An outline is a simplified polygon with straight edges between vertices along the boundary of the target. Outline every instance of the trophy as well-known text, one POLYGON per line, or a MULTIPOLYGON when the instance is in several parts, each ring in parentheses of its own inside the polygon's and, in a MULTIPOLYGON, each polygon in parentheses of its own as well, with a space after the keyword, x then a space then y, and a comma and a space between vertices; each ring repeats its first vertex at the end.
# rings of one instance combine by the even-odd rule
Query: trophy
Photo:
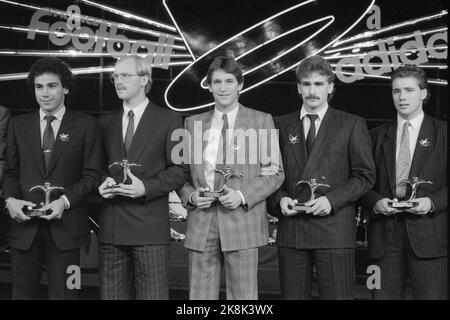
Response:
POLYGON ((56 186, 51 186, 51 183, 47 182, 45 182, 43 186, 41 185, 37 185, 30 188, 29 192, 33 191, 34 190, 39 190, 43 191, 45 199, 45 203, 41 202, 39 208, 33 208, 35 207, 25 205, 22 209, 22 210, 27 216, 32 217, 38 217, 43 215, 47 215, 51 214, 52 210, 51 209, 43 210, 42 208, 50 203, 50 197, 52 192, 56 190, 63 190, 64 188, 56 186))
POLYGON ((411 186, 412 191, 409 199, 405 201, 400 201, 396 198, 393 199, 393 201, 389 202, 389 205, 394 208, 401 209, 406 209, 414 207, 418 205, 418 203, 413 201, 416 197, 418 188, 421 184, 432 184, 432 182, 427 180, 419 179, 417 176, 413 177, 409 180, 405 180, 400 183, 403 184, 407 184, 411 186))
MULTIPOLYGON (((330 187, 330 185, 322 183, 318 183, 316 179, 313 178, 309 180, 302 180, 296 183, 296 185, 306 184, 309 186, 310 192, 310 197, 308 201, 307 202, 308 202, 314 200, 315 198, 315 193, 317 188, 322 187, 330 187)), ((294 199, 295 205, 290 209, 298 212, 296 213, 308 211, 306 210, 310 208, 311 207, 305 205, 306 202, 301 203, 299 203, 298 199, 294 199)))
MULTIPOLYGON (((124 184, 127 181, 128 177, 127 169, 134 166, 141 166, 141 165, 133 163, 129 163, 127 159, 123 159, 123 160, 112 163, 108 168, 110 169, 117 166, 121 168, 121 174, 120 178, 123 180, 119 183, 114 184, 116 185, 109 185, 105 188, 118 188, 120 183, 124 184)), ((114 179, 114 180, 118 181, 115 179, 114 179)))
MULTIPOLYGON (((245 175, 241 172, 236 172, 232 171, 230 167, 226 166, 224 170, 216 168, 212 170, 216 172, 223 176, 225 181, 224 185, 226 185, 229 179, 233 177, 242 177, 245 175)), ((200 191, 200 193, 199 193, 201 197, 212 197, 217 199, 223 195, 224 194, 223 187, 223 185, 219 190, 209 191, 200 191)))

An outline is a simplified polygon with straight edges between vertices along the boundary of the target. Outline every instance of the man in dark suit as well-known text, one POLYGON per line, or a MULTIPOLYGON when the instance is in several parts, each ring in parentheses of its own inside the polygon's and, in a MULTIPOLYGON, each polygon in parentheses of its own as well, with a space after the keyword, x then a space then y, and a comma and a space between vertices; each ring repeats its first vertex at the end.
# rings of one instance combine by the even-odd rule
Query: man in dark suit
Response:
POLYGON ((226 299, 258 299, 257 279, 258 259, 258 247, 268 244, 268 223, 265 199, 276 190, 284 180, 284 176, 279 149, 278 137, 271 115, 242 106, 238 101, 239 93, 243 86, 244 80, 241 68, 233 58, 222 56, 215 59, 208 68, 207 79, 208 87, 214 98, 215 109, 187 118, 185 123, 194 143, 190 161, 190 180, 179 192, 182 202, 190 209, 186 234, 185 247, 189 249, 190 276, 190 299, 218 299, 222 269, 226 275, 226 299), (218 199, 201 194, 205 189, 219 190, 223 187, 224 193, 218 199), (226 179, 213 170, 223 170, 227 167, 237 175, 226 179))
POLYGON ((176 142, 171 139, 172 134, 176 129, 184 130, 181 117, 177 114, 153 104, 146 96, 151 87, 151 67, 145 60, 137 56, 123 58, 117 62, 112 78, 118 97, 123 100, 123 107, 114 111, 100 119, 103 142, 107 160, 106 166, 126 159, 129 163, 139 165, 128 168, 129 183, 121 183, 120 178, 107 177, 98 189, 104 200, 100 219, 99 240, 100 291, 102 299, 168 299, 169 290, 168 285, 169 243, 170 236, 168 194, 183 185, 187 180, 187 169, 172 159, 172 149, 176 142), (120 182, 117 188, 110 187, 120 182))
POLYGON ((404 65, 395 70, 391 77, 392 95, 397 114, 397 118, 372 130, 373 152, 376 165, 376 183, 373 189, 362 198, 362 203, 371 213, 369 224, 369 255, 380 268, 381 276, 381 288, 373 290, 373 298, 378 299, 405 299, 406 278, 409 276, 414 299, 447 299, 447 229, 447 124, 423 113, 423 104, 429 97, 426 74, 421 68, 413 65, 404 65), (433 182, 419 185, 417 191, 416 206, 408 209, 393 208, 390 204, 394 198, 401 201, 409 198, 412 189, 403 182, 414 177, 433 182))
POLYGON ((101 167, 98 122, 92 117, 65 109, 65 98, 73 87, 72 73, 68 66, 58 58, 44 58, 39 60, 31 67, 28 77, 28 84, 40 107, 39 110, 15 117, 8 129, 5 172, 3 185, 7 208, 12 219, 9 237, 9 242, 11 249, 12 299, 37 299, 43 265, 46 265, 50 299, 72 299, 77 297, 77 290, 67 288, 68 266, 80 266, 80 247, 89 245, 90 235, 86 198, 89 193, 95 190, 99 182, 101 167), (43 210, 51 209, 50 214, 35 218, 31 218, 22 211, 23 206, 36 206, 45 200, 42 192, 29 192, 31 187, 45 183, 64 188, 62 195, 53 192, 50 204, 43 206, 43 210))
POLYGON ((277 237, 281 290, 284 299, 310 299, 314 265, 317 273, 321 299, 354 299, 355 265, 354 259, 356 240, 355 207, 354 202, 374 185, 375 178, 374 165, 370 148, 370 138, 364 119, 332 108, 327 103, 334 90, 334 74, 329 63, 319 56, 312 56, 301 62, 296 71, 298 91, 303 101, 302 109, 276 119, 275 123, 280 132, 280 142, 286 177, 284 184, 271 198, 272 211, 280 216, 277 237), (309 208, 304 212, 296 212, 292 207, 295 203, 294 199, 307 200, 311 189, 305 184, 296 185, 300 180, 309 181, 315 178, 317 183, 329 184, 330 188, 316 189, 319 193, 315 199, 304 204, 309 208))

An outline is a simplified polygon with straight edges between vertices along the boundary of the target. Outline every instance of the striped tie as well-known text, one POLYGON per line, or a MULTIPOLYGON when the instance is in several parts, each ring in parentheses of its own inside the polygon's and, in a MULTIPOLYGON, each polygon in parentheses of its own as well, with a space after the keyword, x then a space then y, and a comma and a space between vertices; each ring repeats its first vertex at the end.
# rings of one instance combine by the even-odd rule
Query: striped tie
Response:
POLYGON ((47 122, 43 135, 43 150, 44 160, 46 169, 47 171, 50 161, 51 154, 52 152, 52 148, 55 140, 53 128, 52 128, 51 124, 56 118, 56 117, 52 115, 48 115, 43 118, 47 121, 47 122))
POLYGON ((408 179, 411 164, 410 147, 409 136, 409 132, 408 127, 411 126, 410 122, 406 121, 403 126, 401 140, 400 144, 398 157, 396 165, 396 198, 404 198, 406 194, 406 184, 401 184, 401 182, 408 179))

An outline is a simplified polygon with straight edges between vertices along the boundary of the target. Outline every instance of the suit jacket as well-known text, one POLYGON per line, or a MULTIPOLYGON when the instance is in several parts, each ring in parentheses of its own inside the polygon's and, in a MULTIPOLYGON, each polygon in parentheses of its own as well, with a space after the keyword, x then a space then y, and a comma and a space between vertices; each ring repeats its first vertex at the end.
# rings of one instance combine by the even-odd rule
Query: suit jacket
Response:
MULTIPOLYGON (((14 117, 8 131, 7 143, 6 164, 3 183, 5 199, 9 197, 31 201, 38 204, 44 200, 41 192, 28 192, 31 187, 49 182, 53 185, 63 187, 70 204, 69 210, 65 210, 61 220, 53 220, 49 222, 51 232, 56 245, 61 250, 69 250, 90 244, 90 234, 86 196, 97 189, 99 182, 101 166, 99 132, 96 118, 77 112, 66 110, 58 132, 55 136, 55 140, 48 170, 45 169, 41 140, 39 112, 37 111, 14 117), (67 139, 61 139, 61 134, 67 134, 67 139)), ((27 222, 21 223, 12 220, 9 237, 11 247, 18 249, 25 250, 29 248, 33 241, 39 225, 38 219, 33 219, 27 222)))
POLYGON ((5 163, 6 154, 5 156, 6 145, 6 139, 8 126, 10 122, 11 118, 11 114, 9 110, 6 108, 2 106, 0 106, 0 198, 2 198, 3 192, 1 186, 3 182, 3 174, 5 163))
MULTIPOLYGON (((411 214, 406 215, 405 221, 408 237, 415 255, 422 258, 427 258, 447 256, 447 127, 446 123, 425 115, 419 134, 409 173, 410 178, 416 176, 421 179, 430 180, 434 184, 423 184, 419 186, 417 197, 428 197, 432 200, 434 207, 433 212, 423 216, 418 216, 411 214)), ((396 174, 395 170, 396 152, 396 139, 397 121, 395 120, 377 127, 371 131, 373 143, 373 153, 376 165, 376 183, 373 189, 362 198, 362 203, 371 213, 368 233, 369 239, 369 255, 376 259, 383 256, 390 241, 394 224, 394 217, 387 217, 373 214, 373 209, 377 201, 383 198, 394 199, 395 192, 396 174)))
MULTIPOLYGON (((168 244, 170 239, 168 193, 182 186, 187 180, 187 168, 181 163, 176 165, 172 159, 172 149, 178 141, 172 141, 171 136, 174 130, 179 129, 183 130, 183 123, 181 117, 175 113, 157 106, 150 102, 144 112, 134 135, 127 159, 131 162, 142 165, 138 167, 131 167, 133 174, 143 181, 146 192, 144 196, 136 199, 120 196, 108 200, 104 199, 100 219, 99 242, 118 245, 135 245, 168 244)), ((122 132, 122 123, 123 107, 99 118, 100 122, 104 151, 106 155, 105 171, 109 164, 124 159, 125 155, 122 132)))
POLYGON ((230 211, 219 204, 207 209, 200 209, 188 205, 190 194, 199 188, 207 186, 204 173, 206 167, 203 162, 202 153, 207 144, 207 138, 201 139, 203 132, 210 129, 214 110, 190 117, 185 120, 185 126, 191 136, 192 143, 190 157, 190 180, 178 193, 183 204, 188 207, 188 218, 185 242, 185 247, 199 251, 204 250, 208 233, 211 225, 213 211, 217 209, 220 234, 220 242, 222 251, 230 251, 258 247, 268 243, 268 223, 265 199, 277 189, 284 180, 284 176, 278 143, 278 136, 275 130, 271 115, 248 108, 240 104, 234 127, 234 134, 240 129, 247 134, 255 133, 254 138, 258 136, 258 141, 246 144, 242 139, 232 148, 228 148, 235 158, 234 163, 229 165, 233 171, 244 173, 242 178, 231 178, 227 184, 231 188, 241 191, 247 204, 230 211), (267 157, 263 155, 263 131, 259 129, 265 129, 268 144, 267 157), (200 125, 202 129, 199 133, 196 128, 200 125), (195 156, 200 157, 200 161, 195 161, 195 156), (200 141, 200 148, 196 145, 196 141, 200 141), (239 161, 240 157, 246 161, 239 161))
POLYGON ((365 121, 360 117, 329 107, 317 133, 311 154, 307 157, 304 132, 299 110, 276 119, 276 125, 280 132, 280 142, 285 170, 287 178, 282 186, 270 199, 271 208, 274 214, 280 217, 278 225, 277 240, 278 246, 289 247, 301 249, 308 248, 351 248, 356 246, 355 201, 372 187, 375 181, 375 170, 371 150, 371 141, 365 121), (332 207, 331 214, 321 217, 302 214, 290 217, 286 217, 281 214, 279 203, 282 197, 296 198, 300 194, 301 200, 307 200, 310 192, 308 186, 303 185, 295 186, 298 181, 313 179, 329 184, 331 188, 322 191, 328 199, 332 207), (302 195, 307 194, 306 199, 302 195))

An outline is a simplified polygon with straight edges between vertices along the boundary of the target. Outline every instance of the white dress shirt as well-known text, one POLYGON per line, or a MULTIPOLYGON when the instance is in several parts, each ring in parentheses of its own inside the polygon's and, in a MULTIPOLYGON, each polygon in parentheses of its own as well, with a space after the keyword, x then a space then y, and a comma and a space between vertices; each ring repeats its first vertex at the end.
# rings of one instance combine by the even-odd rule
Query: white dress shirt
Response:
POLYGON ((128 105, 127 106, 124 102, 123 107, 122 128, 123 138, 123 142, 125 139, 126 131, 128 126, 129 118, 128 113, 131 109, 132 110, 134 114, 134 130, 133 134, 135 133, 139 123, 146 108, 149 102, 149 98, 146 98, 142 103, 138 105, 133 108, 128 105))
MULTIPOLYGON (((66 109, 64 105, 59 111, 52 115, 56 117, 56 119, 51 122, 51 125, 55 136, 53 137, 56 139, 59 133, 59 129, 62 121, 62 119, 66 111, 66 109)), ((40 125, 41 145, 42 148, 43 144, 43 137, 46 125, 47 125, 47 121, 44 117, 48 115, 41 110, 43 109, 39 109, 40 121, 40 125)))
MULTIPOLYGON (((311 124, 309 117, 307 117, 307 114, 312 114, 311 112, 307 112, 304 106, 302 106, 300 114, 300 119, 302 120, 305 140, 306 140, 311 124)), ((316 130, 315 135, 316 137, 320 127, 320 126, 326 113, 328 109, 328 103, 326 103, 324 107, 323 107, 316 113, 319 117, 314 121, 316 130)))

